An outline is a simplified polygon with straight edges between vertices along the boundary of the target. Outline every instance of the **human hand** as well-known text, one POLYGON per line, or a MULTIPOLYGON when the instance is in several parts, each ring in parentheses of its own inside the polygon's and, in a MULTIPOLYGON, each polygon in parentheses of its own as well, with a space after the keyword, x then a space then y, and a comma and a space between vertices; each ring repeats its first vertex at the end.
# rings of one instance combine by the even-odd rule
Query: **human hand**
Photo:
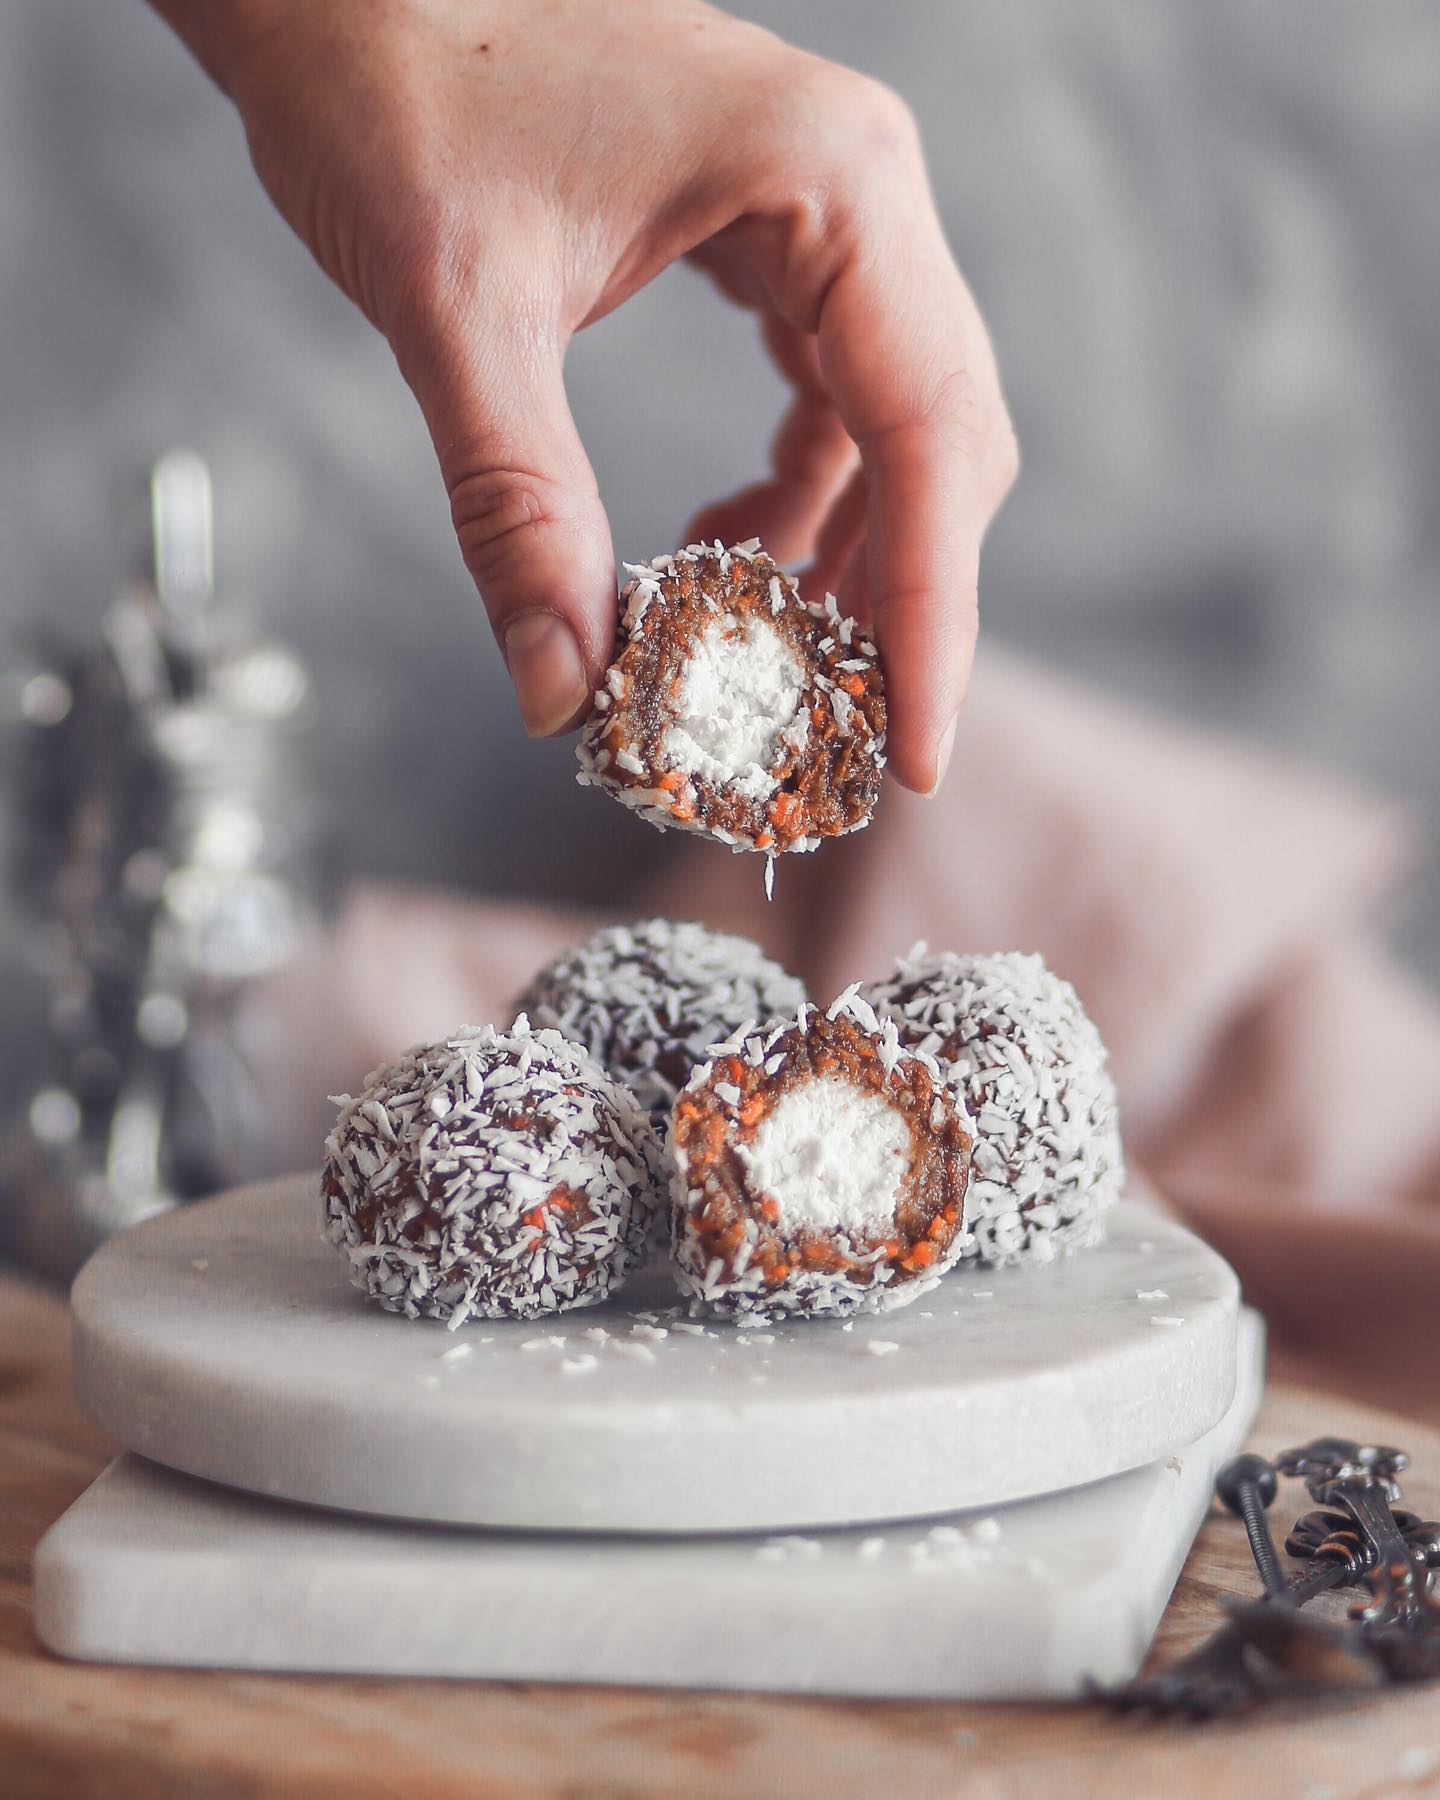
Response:
POLYGON ((152 0, 238 105, 261 181, 322 267, 385 335, 422 408, 439 457, 463 555, 482 596, 532 734, 557 733, 583 718, 612 650, 616 596, 609 532, 593 474, 566 403, 562 363, 569 340, 683 256, 705 269, 734 300, 760 313, 765 340, 794 393, 774 443, 772 477, 700 514, 690 536, 761 539, 781 562, 814 559, 801 591, 830 589, 874 630, 887 669, 890 768, 905 785, 926 792, 939 783, 974 651, 980 540, 1016 475, 1016 449, 982 319, 942 239, 912 118, 889 90, 693 0, 339 0, 152 0))

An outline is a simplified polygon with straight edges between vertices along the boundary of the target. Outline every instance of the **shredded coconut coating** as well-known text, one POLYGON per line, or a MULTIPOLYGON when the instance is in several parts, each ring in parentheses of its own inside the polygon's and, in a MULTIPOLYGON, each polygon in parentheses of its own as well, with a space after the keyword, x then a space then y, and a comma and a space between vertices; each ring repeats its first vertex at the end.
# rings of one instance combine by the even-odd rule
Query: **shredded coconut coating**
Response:
POLYGON ((802 601, 795 583, 752 540, 732 546, 696 544, 646 565, 627 564, 615 655, 578 744, 579 783, 600 787, 658 828, 700 832, 736 851, 803 852, 870 823, 884 766, 885 696, 877 651, 827 595, 822 606, 802 601))
POLYGON ((1072 986, 1052 973, 1039 956, 1017 952, 985 955, 929 954, 922 943, 897 965, 895 975, 863 990, 879 1015, 895 1022, 907 1044, 938 1059, 967 1101, 977 1134, 966 1213, 980 1261, 992 1264, 1043 1262, 1103 1240, 1105 1213, 1121 1193, 1125 1173, 1115 1094, 1103 1041, 1072 986))
POLYGON ((762 1030, 748 1024, 712 1052, 676 1102, 669 1144, 672 1167, 672 1235, 677 1277, 697 1308, 745 1322, 789 1316, 842 1316, 895 1310, 928 1292, 969 1246, 964 1207, 973 1136, 961 1095, 949 1085, 933 1057, 903 1047, 897 1027, 879 1019, 852 987, 824 1015, 805 1004, 794 1018, 762 1030), (894 1108, 909 1135, 909 1156, 888 1218, 874 1227, 847 1222, 823 1230, 808 1219, 788 1223, 777 1197, 756 1185, 755 1172, 768 1160, 755 1146, 768 1116, 810 1083, 853 1084, 858 1105, 875 1096, 894 1108))
POLYGON ((522 1015, 508 1032, 468 1027, 436 1045, 417 1048, 368 1076, 359 1096, 336 1096, 339 1115, 325 1145, 322 1191, 325 1235, 346 1257, 353 1284, 390 1311, 443 1320, 453 1329, 470 1317, 526 1319, 602 1302, 646 1255, 662 1198, 653 1176, 659 1153, 648 1116, 625 1088, 611 1079, 585 1049, 552 1030, 533 1030, 522 1015))
POLYGON ((806 997, 804 987, 748 939, 711 930, 697 923, 653 919, 603 929, 538 972, 516 1004, 537 1026, 554 1028, 586 1048, 615 1079, 625 1083, 664 1134, 675 1098, 712 1045, 748 1020, 793 1016, 806 997))

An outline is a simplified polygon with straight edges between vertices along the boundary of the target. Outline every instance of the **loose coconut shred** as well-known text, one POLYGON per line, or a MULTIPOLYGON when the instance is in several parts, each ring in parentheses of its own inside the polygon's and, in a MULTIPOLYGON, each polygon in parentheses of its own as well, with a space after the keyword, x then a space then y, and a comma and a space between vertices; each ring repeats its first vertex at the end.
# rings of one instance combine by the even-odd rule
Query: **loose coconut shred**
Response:
POLYGON ((1123 1187, 1124 1165, 1114 1089, 1103 1041, 1072 986, 1052 973, 1038 955, 1011 953, 984 955, 929 954, 920 943, 898 964, 894 976, 863 990, 879 1015, 896 1023, 906 1044, 937 1059, 967 1103, 977 1131, 966 1211, 979 1256, 986 1263, 1044 1262, 1102 1241, 1106 1214, 1123 1187))
POLYGON ((703 833, 737 851, 767 852, 767 892, 776 854, 814 850, 822 840, 862 828, 872 817, 884 765, 885 699, 877 651, 827 595, 823 606, 802 602, 795 583, 751 540, 728 548, 698 544, 645 565, 628 565, 615 655, 580 741, 578 781, 603 788, 657 827, 703 833))
POLYGON ((805 998, 805 988, 747 938, 713 931, 699 924, 655 919, 603 929, 541 970, 516 1004, 539 1026, 555 1028, 590 1051, 613 1077, 629 1086, 663 1134, 676 1096, 713 1044, 746 1020, 792 1015, 805 998))
POLYGON ((927 1292, 968 1246, 964 1210, 972 1137, 963 1102, 930 1056, 904 1048, 895 1024, 881 1021, 851 987, 822 1016, 803 1004, 796 1017, 767 1029, 744 1026, 730 1042, 716 1045, 676 1102, 671 1135, 674 1252, 681 1284, 703 1307, 741 1321, 788 1315, 839 1316, 896 1309, 927 1292))
POLYGON ((600 1303, 646 1255, 660 1196, 652 1178, 659 1156, 647 1112, 582 1049, 552 1030, 532 1031, 523 1015, 508 1032, 468 1029, 432 1046, 419 1048, 368 1076, 359 1096, 337 1096, 339 1116, 326 1144, 322 1183, 325 1234, 347 1258, 352 1282, 389 1311, 444 1320, 453 1329, 472 1316, 529 1318, 600 1303))

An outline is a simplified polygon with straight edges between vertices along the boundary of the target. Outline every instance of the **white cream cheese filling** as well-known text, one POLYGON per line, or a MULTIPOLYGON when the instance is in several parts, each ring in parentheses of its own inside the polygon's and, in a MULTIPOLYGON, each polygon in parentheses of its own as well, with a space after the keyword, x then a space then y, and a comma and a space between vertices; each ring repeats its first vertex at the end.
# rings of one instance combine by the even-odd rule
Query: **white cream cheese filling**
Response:
POLYGON ((661 740, 664 764, 756 800, 766 798, 777 786, 772 770, 783 745, 800 746, 809 728, 809 714, 803 699, 804 669, 793 651, 773 628, 756 617, 742 623, 731 617, 714 620, 701 635, 685 668, 675 718, 661 740))
POLYGON ((887 1235, 894 1229, 895 1211, 911 1159, 911 1133, 902 1114, 882 1098, 838 1077, 822 1076, 789 1091, 763 1119, 750 1144, 736 1146, 754 1194, 774 1199, 782 1231, 839 1231, 855 1235, 887 1235))

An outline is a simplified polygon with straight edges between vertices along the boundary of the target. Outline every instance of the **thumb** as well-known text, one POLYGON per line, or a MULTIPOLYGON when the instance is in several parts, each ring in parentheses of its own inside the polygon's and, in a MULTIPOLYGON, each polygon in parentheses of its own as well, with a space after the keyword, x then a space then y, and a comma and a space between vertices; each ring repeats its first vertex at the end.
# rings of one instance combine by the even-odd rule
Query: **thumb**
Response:
POLYGON ((563 347, 544 334, 513 331, 505 339, 434 346, 404 370, 424 412, 445 478, 461 552, 480 593, 516 692, 525 725, 532 736, 550 736, 580 722, 610 658, 615 625, 616 581, 608 526, 593 474, 568 406, 563 380, 563 347))

